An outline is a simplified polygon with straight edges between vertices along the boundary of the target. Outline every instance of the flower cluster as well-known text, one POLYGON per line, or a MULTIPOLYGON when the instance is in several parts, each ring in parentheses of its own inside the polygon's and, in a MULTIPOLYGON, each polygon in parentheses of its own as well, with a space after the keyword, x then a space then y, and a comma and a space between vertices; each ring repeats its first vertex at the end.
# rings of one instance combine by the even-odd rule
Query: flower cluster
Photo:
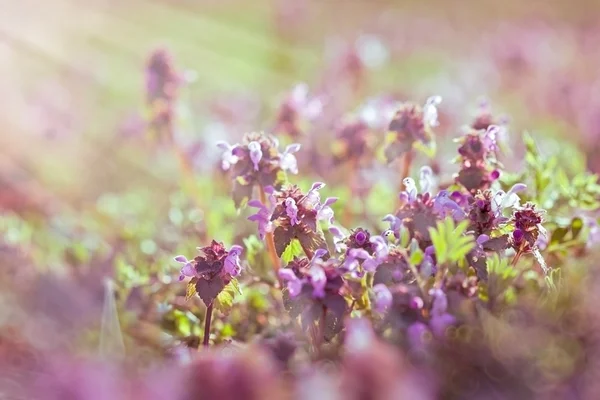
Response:
POLYGON ((271 186, 279 189, 286 180, 286 172, 298 174, 297 160, 294 154, 300 150, 300 144, 289 144, 283 152, 279 152, 279 141, 273 136, 260 132, 245 133, 241 144, 230 145, 225 142, 218 142, 217 146, 223 151, 222 160, 222 169, 231 171, 234 180, 233 197, 236 207, 242 206, 252 197, 252 193, 255 186, 262 188, 271 186))
POLYGON ((305 130, 303 126, 305 123, 313 120, 320 115, 323 107, 323 102, 318 98, 313 98, 309 97, 308 86, 305 84, 298 84, 293 89, 289 95, 285 99, 280 106, 276 119, 276 123, 273 129, 274 132, 288 135, 295 139, 302 135, 305 130))
POLYGON ((413 103, 406 103, 402 104, 389 125, 389 133, 386 139, 387 144, 385 150, 385 155, 388 163, 408 152, 411 151, 416 142, 429 143, 432 138, 432 129, 438 125, 438 116, 437 107, 442 101, 440 96, 429 97, 423 107, 413 103))
POLYGON ((207 306, 210 305, 227 284, 235 277, 239 275, 241 271, 240 256, 242 252, 242 247, 238 245, 234 245, 228 250, 220 243, 213 240, 210 246, 198 248, 200 254, 192 260, 188 260, 184 255, 175 256, 174 260, 184 265, 181 269, 179 280, 183 280, 187 277, 192 278, 188 287, 188 296, 191 290, 198 293, 207 306))
POLYGON ((146 68, 146 102, 150 109, 151 117, 151 127, 157 137, 165 140, 171 140, 173 136, 173 122, 178 92, 182 82, 181 76, 174 68, 172 56, 166 49, 158 49, 152 53, 147 61, 146 68))
POLYGON ((485 190, 489 189, 492 183, 500 177, 499 164, 496 159, 497 143, 498 134, 501 129, 495 125, 491 125, 484 131, 471 130, 458 140, 460 146, 458 150, 459 154, 458 160, 460 164, 460 170, 455 177, 456 182, 466 189, 469 193, 474 194, 479 190, 485 190))
POLYGON ((278 257, 280 257, 293 240, 297 239, 306 254, 312 256, 318 248, 326 248, 326 243, 322 233, 317 224, 319 220, 333 221, 334 214, 331 205, 338 199, 333 197, 327 198, 321 203, 319 191, 324 187, 324 183, 318 182, 313 184, 310 190, 305 195, 298 186, 287 186, 278 191, 270 191, 269 199, 270 207, 256 200, 248 204, 259 209, 257 213, 248 218, 258 223, 260 236, 264 237, 265 233, 272 231, 274 236, 274 242, 278 257))
POLYGON ((331 332, 323 332, 328 336, 339 331, 342 326, 342 320, 347 311, 348 306, 344 297, 346 283, 343 277, 344 271, 338 267, 338 260, 331 258, 324 260, 328 253, 326 249, 318 249, 310 261, 307 257, 295 258, 283 269, 279 270, 279 278, 285 283, 288 297, 287 308, 293 316, 301 316, 303 325, 308 326, 312 323, 318 321, 322 329, 329 328, 331 332))

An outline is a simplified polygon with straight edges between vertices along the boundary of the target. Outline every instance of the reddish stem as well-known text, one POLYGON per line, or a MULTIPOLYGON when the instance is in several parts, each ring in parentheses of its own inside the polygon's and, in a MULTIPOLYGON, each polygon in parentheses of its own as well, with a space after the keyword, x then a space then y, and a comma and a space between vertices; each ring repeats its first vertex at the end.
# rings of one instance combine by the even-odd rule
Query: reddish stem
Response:
POLYGON ((205 347, 209 347, 209 340, 211 323, 213 307, 213 306, 212 302, 207 308, 205 319, 204 329, 203 346, 205 347))
MULTIPOLYGON (((268 253, 276 275, 278 278, 278 271, 280 267, 280 260, 277 254, 276 249, 274 242, 274 236, 272 232, 267 232, 265 238, 267 246, 268 253)), ((259 191, 260 201, 265 205, 267 205, 267 198, 262 186, 259 191)))

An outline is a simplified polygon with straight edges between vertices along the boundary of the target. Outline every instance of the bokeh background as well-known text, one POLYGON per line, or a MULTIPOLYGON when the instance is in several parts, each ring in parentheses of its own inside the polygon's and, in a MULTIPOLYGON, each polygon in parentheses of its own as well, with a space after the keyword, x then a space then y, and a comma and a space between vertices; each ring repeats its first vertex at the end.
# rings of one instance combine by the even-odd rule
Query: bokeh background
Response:
MULTIPOLYGON (((248 131, 273 129, 280 106, 297 83, 306 83, 314 96, 325 96, 332 117, 353 112, 365 99, 381 95, 422 103, 431 95, 441 95, 438 161, 447 177, 454 171, 449 161, 456 149, 451 143, 460 125, 471 118, 485 98, 496 115, 509 115, 513 157, 523 153, 520 134, 527 129, 542 149, 560 149, 557 163, 568 163, 567 169, 600 172, 600 75, 600 2, 592 0, 482 1, 286 0, 158 0, 150 1, 0 0, 0 307, 0 378, 3 387, 18 387, 42 359, 52 359, 51 366, 65 367, 65 383, 79 366, 61 359, 66 354, 122 354, 124 347, 135 364, 157 359, 185 338, 198 338, 203 307, 199 305, 171 307, 165 323, 164 299, 182 287, 165 287, 177 278, 178 266, 171 261, 174 254, 190 254, 213 238, 260 249, 255 230, 235 209, 229 196, 230 182, 219 168, 220 152, 213 146, 218 139, 235 143, 248 131), (175 145, 158 142, 148 132, 153 110, 148 106, 146 77, 149 57, 158 49, 166 49, 183 82, 173 109, 175 145)), ((372 221, 394 206, 398 171, 388 168, 362 178, 380 182, 361 206, 348 196, 343 167, 328 172, 328 182, 341 199, 335 212, 351 207, 356 221, 372 221)), ((252 305, 250 310, 232 311, 228 321, 215 321, 215 342, 252 337, 284 325, 270 312, 266 293, 248 288, 241 301, 252 305)), ((299 138, 309 154, 329 155, 334 132, 299 138)), ((301 175, 296 181, 306 187, 324 175, 317 160, 300 155, 301 175)), ((521 166, 517 161, 506 168, 516 172, 521 166)), ((259 267, 249 271, 260 276, 259 267)))
POLYGON ((143 69, 150 51, 161 45, 171 49, 178 67, 195 72, 196 79, 186 90, 189 130, 198 138, 207 135, 206 126, 217 101, 234 104, 249 122, 243 128, 261 129, 267 126, 252 113, 273 113, 278 96, 299 81, 315 86, 326 85, 330 76, 323 72, 342 49, 367 34, 363 44, 374 66, 364 95, 393 90, 418 99, 440 93, 446 101, 442 113, 475 105, 481 95, 490 98, 497 110, 508 113, 520 125, 552 135, 561 135, 584 147, 594 143, 599 127, 597 77, 599 62, 597 15, 600 5, 593 1, 564 2, 559 0, 519 2, 477 1, 299 1, 287 0, 251 1, 56 1, 3 2, 0 30, 1 86, 4 101, 1 110, 2 179, 36 192, 33 198, 70 204, 95 200, 101 193, 141 182, 159 189, 169 177, 156 175, 146 161, 136 157, 131 138, 142 134, 145 109, 143 69))

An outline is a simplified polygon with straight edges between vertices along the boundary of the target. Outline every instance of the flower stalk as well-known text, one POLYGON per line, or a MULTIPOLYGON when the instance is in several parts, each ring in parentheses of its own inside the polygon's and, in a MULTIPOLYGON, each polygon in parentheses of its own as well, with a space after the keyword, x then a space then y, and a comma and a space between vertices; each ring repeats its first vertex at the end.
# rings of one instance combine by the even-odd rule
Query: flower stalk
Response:
POLYGON ((204 327, 203 344, 204 347, 209 347, 209 343, 210 333, 211 324, 213 308, 213 304, 211 303, 207 308, 205 319, 204 327))

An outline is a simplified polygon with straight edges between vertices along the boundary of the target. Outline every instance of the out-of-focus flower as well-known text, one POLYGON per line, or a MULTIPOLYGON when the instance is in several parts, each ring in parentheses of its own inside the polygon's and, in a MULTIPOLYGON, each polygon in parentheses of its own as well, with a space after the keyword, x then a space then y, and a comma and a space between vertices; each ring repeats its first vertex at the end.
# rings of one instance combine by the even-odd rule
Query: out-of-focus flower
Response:
POLYGON ((406 103, 402 104, 390 123, 388 130, 390 132, 386 138, 386 142, 385 155, 388 162, 390 162, 412 149, 415 142, 430 143, 433 133, 432 128, 438 125, 437 116, 437 106, 441 101, 441 97, 437 96, 433 96, 428 99, 423 107, 413 103, 406 103))
POLYGON ((458 159, 461 165, 460 171, 455 176, 456 181, 472 194, 474 194, 479 190, 486 190, 490 188, 491 183, 499 178, 500 174, 497 168, 498 163, 495 156, 497 148, 497 140, 499 127, 494 125, 490 125, 485 132, 477 131, 471 131, 458 140, 460 144, 458 151, 460 155, 458 159))
MULTIPOLYGON (((274 228, 273 233, 277 253, 280 257, 294 238, 298 239, 304 251, 314 254, 317 249, 326 247, 326 243, 322 233, 317 227, 317 220, 327 220, 331 223, 333 219, 333 211, 330 206, 337 198, 327 198, 324 202, 320 201, 319 190, 326 184, 317 181, 305 195, 297 186, 289 186, 273 194, 274 207, 269 220, 274 228)), ((264 224, 263 216, 257 215, 254 220, 260 221, 264 224)), ((266 216, 265 208, 261 208, 262 215, 266 216)), ((254 207, 259 205, 253 202, 254 207)))
POLYGON ((294 144, 287 147, 282 154, 278 152, 279 142, 275 137, 262 133, 253 132, 245 135, 241 144, 230 145, 222 141, 217 143, 218 147, 223 150, 222 163, 223 169, 230 170, 234 181, 233 196, 236 207, 242 206, 247 201, 252 198, 252 193, 255 186, 263 188, 271 186, 279 189, 285 180, 285 172, 297 173, 297 163, 294 154, 300 149, 300 145, 294 144))
POLYGON ((174 260, 184 265, 180 273, 180 281, 188 277, 192 278, 188 285, 188 296, 191 289, 199 295, 207 306, 211 304, 225 286, 235 277, 240 274, 241 268, 239 256, 242 252, 242 247, 238 245, 233 245, 229 251, 226 250, 223 244, 213 240, 210 246, 198 248, 200 254, 192 260, 188 260, 185 256, 180 255, 175 257, 174 260))
POLYGON ((393 301, 392 294, 386 285, 382 284, 378 284, 373 286, 373 291, 375 299, 375 307, 377 311, 382 312, 386 311, 391 305, 393 301))
POLYGON ((456 220, 464 219, 466 215, 462 208, 453 200, 449 196, 447 191, 440 191, 434 198, 430 192, 422 193, 418 193, 415 182, 412 178, 405 178, 404 183, 406 189, 399 194, 401 204, 394 215, 390 214, 383 219, 390 223, 390 229, 398 239, 400 236, 400 231, 402 227, 408 229, 411 239, 415 238, 423 250, 431 244, 430 241, 429 228, 435 227, 438 219, 450 215, 456 220))
POLYGON ((184 81, 181 74, 175 70, 172 54, 166 49, 162 48, 154 51, 147 60, 146 67, 146 101, 151 113, 151 127, 158 138, 169 140, 173 140, 174 130, 173 123, 174 121, 178 91, 184 81))
POLYGON ((252 200, 248 202, 248 206, 258 208, 258 211, 254 214, 248 217, 249 221, 257 222, 260 240, 263 240, 267 232, 272 232, 273 228, 273 225, 270 219, 276 204, 276 200, 274 196, 274 190, 272 186, 269 186, 263 189, 268 198, 268 206, 257 200, 252 200))
POLYGON ((256 348, 251 348, 243 351, 230 353, 224 351, 199 353, 195 360, 186 366, 182 374, 182 385, 185 395, 180 399, 184 400, 203 399, 219 399, 230 400, 241 398, 252 400, 264 399, 269 400, 275 400, 285 397, 283 382, 276 369, 276 365, 270 356, 264 349, 256 348))
POLYGON ((294 138, 301 136, 305 130, 305 125, 315 119, 321 114, 323 107, 323 100, 317 97, 310 98, 308 85, 302 83, 295 86, 280 106, 277 117, 276 124, 274 128, 274 132, 286 134, 294 138))

